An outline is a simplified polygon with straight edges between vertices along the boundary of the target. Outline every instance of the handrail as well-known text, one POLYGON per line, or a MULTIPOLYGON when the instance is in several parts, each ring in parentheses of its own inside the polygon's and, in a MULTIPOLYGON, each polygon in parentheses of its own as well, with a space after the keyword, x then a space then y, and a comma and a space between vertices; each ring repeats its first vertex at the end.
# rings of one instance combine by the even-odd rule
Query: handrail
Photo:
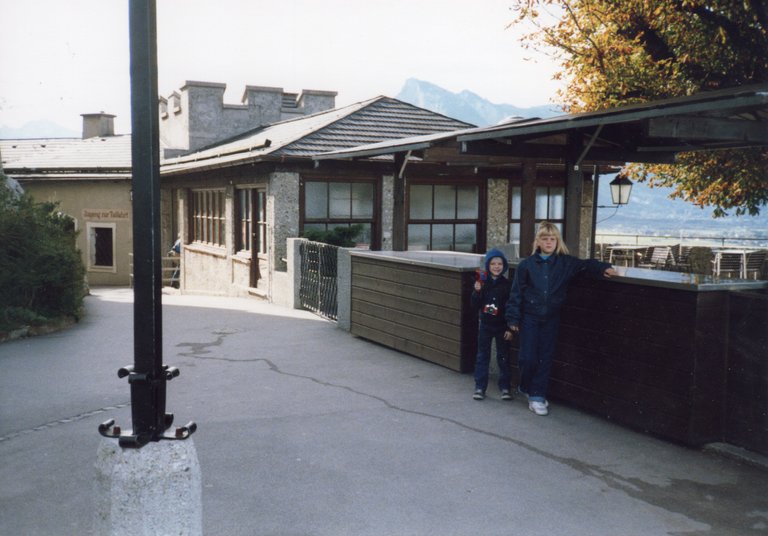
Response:
POLYGON ((619 243, 629 245, 674 245, 681 244, 685 246, 748 247, 757 249, 768 248, 768 237, 739 237, 692 235, 646 235, 623 233, 596 232, 595 237, 595 243, 619 243))
MULTIPOLYGON (((173 275, 178 266, 177 266, 180 259, 178 255, 174 256, 167 256, 161 257, 162 265, 162 281, 164 286, 170 286, 173 282, 173 275)), ((133 270, 133 253, 128 253, 129 259, 129 281, 130 287, 133 287, 133 279, 134 275, 133 270)))

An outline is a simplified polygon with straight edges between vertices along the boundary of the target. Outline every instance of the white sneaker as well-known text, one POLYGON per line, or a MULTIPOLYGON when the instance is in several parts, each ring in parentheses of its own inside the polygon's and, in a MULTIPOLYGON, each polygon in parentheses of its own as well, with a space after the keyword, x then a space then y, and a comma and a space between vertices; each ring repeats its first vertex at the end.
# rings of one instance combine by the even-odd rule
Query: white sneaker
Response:
POLYGON ((529 410, 533 412, 537 415, 543 416, 548 415, 549 410, 548 409, 548 402, 533 401, 529 401, 529 410))

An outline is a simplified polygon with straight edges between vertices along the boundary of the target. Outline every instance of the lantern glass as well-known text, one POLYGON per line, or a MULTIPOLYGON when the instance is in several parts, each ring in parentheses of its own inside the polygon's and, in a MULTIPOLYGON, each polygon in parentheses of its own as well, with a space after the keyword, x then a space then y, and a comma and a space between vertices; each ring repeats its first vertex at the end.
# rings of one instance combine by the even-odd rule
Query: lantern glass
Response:
POLYGON ((616 205, 624 205, 628 204, 633 184, 629 179, 619 174, 614 180, 609 183, 612 201, 616 205))

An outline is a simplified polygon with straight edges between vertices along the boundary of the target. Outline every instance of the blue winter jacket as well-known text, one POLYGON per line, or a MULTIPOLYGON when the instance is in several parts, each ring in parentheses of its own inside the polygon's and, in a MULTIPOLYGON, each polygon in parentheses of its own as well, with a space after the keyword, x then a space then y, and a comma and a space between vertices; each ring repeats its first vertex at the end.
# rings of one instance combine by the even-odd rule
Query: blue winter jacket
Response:
POLYGON ((510 294, 510 281, 503 275, 508 267, 508 262, 502 251, 494 248, 488 251, 485 257, 484 264, 488 277, 479 292, 473 289, 470 302, 472 307, 479 312, 480 322, 487 327, 497 329, 506 329, 505 314, 506 304, 510 294), (500 275, 494 280, 490 275, 489 262, 496 257, 502 258, 503 269, 500 275))
POLYGON ((544 319, 557 315, 566 298, 567 286, 573 277, 582 272, 594 278, 602 278, 605 270, 611 267, 610 264, 591 259, 586 260, 568 255, 552 255, 545 260, 537 253, 519 262, 516 270, 506 308, 505 320, 509 326, 518 326, 523 315, 532 315, 544 319))

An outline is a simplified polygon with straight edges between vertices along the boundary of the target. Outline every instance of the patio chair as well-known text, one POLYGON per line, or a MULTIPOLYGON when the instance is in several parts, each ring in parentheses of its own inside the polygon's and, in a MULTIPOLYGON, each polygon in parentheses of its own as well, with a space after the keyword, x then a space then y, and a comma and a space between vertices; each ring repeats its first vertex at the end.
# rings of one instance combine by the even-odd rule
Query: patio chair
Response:
POLYGON ((720 252, 716 252, 713 261, 713 275, 722 278, 740 278, 742 274, 744 254, 740 253, 720 252))
POLYGON ((646 252, 643 258, 637 265, 639 268, 664 269, 671 263, 671 248, 668 246, 650 246, 646 252))
POLYGON ((767 250, 759 250, 748 253, 746 257, 745 276, 748 279, 762 279, 763 277, 767 250))
POLYGON ((677 245, 671 246, 670 251, 672 260, 669 269, 680 272, 691 272, 691 266, 689 257, 692 246, 677 245))

